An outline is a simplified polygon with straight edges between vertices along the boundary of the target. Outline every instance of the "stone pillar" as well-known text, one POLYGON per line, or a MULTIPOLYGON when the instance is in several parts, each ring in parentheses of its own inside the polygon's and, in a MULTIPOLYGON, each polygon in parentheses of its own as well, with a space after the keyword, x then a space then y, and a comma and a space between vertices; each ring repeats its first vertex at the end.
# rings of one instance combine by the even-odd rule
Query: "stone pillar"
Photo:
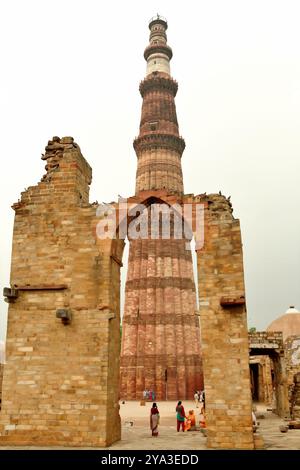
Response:
POLYGON ((300 373, 296 373, 294 376, 294 381, 293 388, 291 396, 291 418, 294 420, 299 420, 300 422, 300 373))
POLYGON ((244 298, 244 284, 242 246, 239 221, 233 218, 231 204, 224 196, 218 195, 203 196, 203 202, 206 206, 205 215, 205 238, 203 248, 197 251, 199 297, 200 303, 201 339, 203 359, 204 385, 206 396, 207 442, 208 448, 249 449, 254 449, 251 413, 252 403, 250 385, 248 336, 245 303, 244 298))
POLYGON ((300 335, 294 335, 289 337, 288 337, 284 343, 284 347, 286 364, 287 383, 289 402, 291 398, 291 393, 294 386, 294 375, 300 372, 300 335))
POLYGON ((269 356, 264 356, 264 377, 265 397, 265 403, 269 406, 271 405, 272 401, 272 396, 273 390, 272 381, 271 364, 271 360, 269 356))
POLYGON ((288 388, 286 368, 286 360, 283 350, 281 353, 277 353, 273 355, 273 359, 275 384, 276 408, 276 412, 279 416, 284 418, 289 416, 289 409, 288 388))
POLYGON ((48 144, 43 159, 47 161, 46 174, 38 185, 28 188, 14 207, 16 213, 14 228, 10 286, 16 290, 17 296, 9 306, 8 320, 6 365, 4 369, 2 407, 0 418, 0 445, 38 445, 107 446, 120 438, 120 421, 118 405, 119 361, 120 338, 119 295, 119 265, 115 260, 121 257, 122 243, 115 241, 115 256, 112 251, 111 240, 98 241, 95 236, 96 216, 96 206, 88 203, 89 186, 91 179, 91 169, 72 138, 54 138, 48 144), (69 323, 61 320, 62 311, 68 314, 69 323))
POLYGON ((3 372, 3 368, 4 368, 3 364, 0 363, 0 409, 1 411, 2 395, 2 388, 3 372))

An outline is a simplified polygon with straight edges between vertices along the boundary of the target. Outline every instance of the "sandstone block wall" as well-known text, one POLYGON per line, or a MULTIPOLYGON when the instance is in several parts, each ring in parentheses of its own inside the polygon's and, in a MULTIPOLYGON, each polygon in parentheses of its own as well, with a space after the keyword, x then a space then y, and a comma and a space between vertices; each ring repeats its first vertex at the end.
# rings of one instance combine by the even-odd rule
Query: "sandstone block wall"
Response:
POLYGON ((284 346, 286 358, 287 374, 287 380, 289 399, 291 399, 291 394, 294 384, 294 376, 300 373, 300 335, 295 335, 291 336, 285 341, 284 346))
POLYGON ((294 420, 299 420, 300 422, 300 372, 299 372, 294 375, 294 381, 292 390, 291 395, 291 418, 294 420))
MULTIPOLYGON (((14 207, 16 213, 14 228, 11 275, 11 286, 18 288, 18 298, 9 306, 7 340, 7 360, 3 380, 3 399, 0 417, 0 443, 46 445, 105 446, 120 438, 120 425, 118 398, 120 327, 118 296, 120 267, 111 257, 112 248, 111 241, 97 241, 95 235, 96 216, 95 207, 87 202, 92 172, 72 138, 54 138, 48 144, 43 159, 47 162, 45 175, 37 186, 28 188, 14 207), (65 326, 56 315, 57 309, 69 309, 72 315, 71 323, 65 326)), ((122 245, 115 243, 114 251, 123 250, 122 245)))
POLYGON ((272 332, 260 331, 262 332, 257 332, 249 334, 249 346, 251 349, 270 350, 275 350, 279 352, 283 350, 283 337, 281 332, 272 332))
POLYGON ((4 365, 0 364, 0 410, 1 410, 2 394, 2 387, 3 371, 3 366, 4 365))
POLYGON ((202 351, 203 357, 204 385, 206 394, 207 412, 207 445, 211 448, 254 449, 251 414, 251 404, 248 337, 246 311, 243 301, 244 289, 242 246, 239 221, 233 218, 230 201, 221 195, 204 195, 201 199, 205 205, 205 236, 203 248, 198 250, 197 255, 202 351))

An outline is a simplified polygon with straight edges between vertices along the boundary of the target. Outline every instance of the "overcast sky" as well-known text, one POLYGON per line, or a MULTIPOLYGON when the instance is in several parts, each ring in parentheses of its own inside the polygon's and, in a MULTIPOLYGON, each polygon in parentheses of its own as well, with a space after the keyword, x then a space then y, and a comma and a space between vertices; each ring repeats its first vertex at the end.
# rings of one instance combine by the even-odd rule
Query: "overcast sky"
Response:
MULTIPOLYGON (((36 184, 44 173, 44 164, 40 158, 48 139, 55 135, 73 136, 93 169, 91 200, 110 202, 117 199, 117 195, 128 196, 134 194, 136 158, 131 142, 138 133, 141 103, 138 86, 145 74, 146 65, 142 54, 149 40, 148 20, 158 12, 168 19, 168 42, 175 54, 171 63, 172 76, 180 83, 176 101, 180 132, 187 142, 182 161, 186 193, 219 192, 231 197, 235 217, 240 218, 244 248, 244 261, 249 325, 262 329, 291 305, 300 306, 300 159, 300 2, 287 0, 204 0, 177 2, 165 0, 158 1, 42 0, 2 0, 0 15, 1 70, 0 81, 1 174, 0 197, 1 222, 0 245, 1 264, 0 277, 1 288, 9 285, 10 256, 14 213, 10 207, 19 197, 24 188, 36 184)), ((0 339, 5 337, 7 304, 0 302, 0 339)))

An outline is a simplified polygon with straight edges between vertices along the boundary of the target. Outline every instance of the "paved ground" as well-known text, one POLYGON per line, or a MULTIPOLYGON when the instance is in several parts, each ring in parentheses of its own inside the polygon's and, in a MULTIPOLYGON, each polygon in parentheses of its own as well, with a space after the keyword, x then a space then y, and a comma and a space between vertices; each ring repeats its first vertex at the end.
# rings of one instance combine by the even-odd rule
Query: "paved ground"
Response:
POLYGON ((279 427, 281 425, 287 424, 284 420, 280 418, 276 415, 271 412, 266 412, 264 411, 265 419, 259 419, 260 424, 259 429, 259 433, 263 436, 265 444, 265 449, 276 450, 300 450, 300 429, 289 429, 287 433, 280 432, 279 427))
MULTIPOLYGON (((160 414, 159 437, 152 437, 150 427, 150 411, 152 403, 147 401, 146 406, 140 406, 139 402, 127 402, 124 404, 120 404, 120 412, 122 424, 122 440, 109 448, 113 450, 122 449, 135 449, 144 449, 149 450, 153 449, 157 450, 162 449, 167 450, 206 449, 206 439, 200 431, 177 432, 176 427, 176 414, 175 410, 177 402, 167 401, 169 402, 158 402, 158 406, 160 414), (133 427, 128 423, 133 422, 133 427)), ((196 416, 199 414, 194 402, 187 401, 183 403, 187 415, 190 409, 196 410, 196 416)))
MULTIPOLYGON (((177 433, 176 428, 176 411, 175 413, 176 402, 159 402, 158 404, 160 415, 159 436, 156 438, 151 436, 150 423, 150 409, 152 405, 149 401, 145 406, 140 406, 140 402, 127 402, 124 404, 120 403, 120 410, 122 425, 122 440, 112 445, 109 449, 116 450, 188 450, 206 450, 206 439, 200 431, 181 432, 177 433)), ((258 432, 263 436, 265 443, 265 448, 271 450, 300 450, 300 430, 290 430, 286 433, 281 433, 279 429, 280 425, 285 424, 283 420, 269 411, 263 406, 257 406, 258 413, 264 413, 265 419, 257 419, 260 423, 258 432)), ((188 401, 184 401, 186 415, 190 409, 194 409, 198 422, 199 410, 195 406, 194 402, 188 401)), ((37 447, 1 447, 0 450, 23 449, 37 449, 37 447)))
MULTIPOLYGON (((142 406, 137 402, 128 402, 124 404, 120 404, 120 411, 122 423, 122 440, 109 448, 114 450, 131 449, 163 449, 165 450, 206 449, 206 439, 200 431, 193 432, 177 433, 176 428, 176 414, 175 412, 176 402, 164 402, 158 403, 160 414, 159 436, 156 438, 151 436, 149 419, 151 403, 147 403, 146 406, 142 406), (133 422, 132 427, 129 422, 133 422)), ((285 424, 283 420, 271 412, 267 411, 263 405, 257 405, 257 413, 263 414, 266 418, 257 420, 260 422, 258 433, 263 436, 266 449, 274 450, 279 449, 300 450, 300 430, 290 430, 286 433, 281 433, 279 429, 280 425, 285 424)), ((199 416, 199 409, 196 408, 194 402, 187 401, 183 403, 187 414, 189 409, 196 411, 196 416, 199 416)))

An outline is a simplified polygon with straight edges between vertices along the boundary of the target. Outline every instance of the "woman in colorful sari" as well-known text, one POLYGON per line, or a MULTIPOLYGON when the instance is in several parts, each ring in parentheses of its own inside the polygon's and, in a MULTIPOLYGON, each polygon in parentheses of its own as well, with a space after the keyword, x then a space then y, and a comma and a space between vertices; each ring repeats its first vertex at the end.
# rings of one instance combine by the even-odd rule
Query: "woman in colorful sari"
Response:
POLYGON ((187 431, 194 430, 196 425, 195 418, 194 410, 190 410, 188 416, 187 415, 186 429, 187 431))
POLYGON ((152 436, 157 437, 158 435, 158 429, 159 419, 160 417, 158 408, 156 403, 153 403, 151 410, 150 417, 150 427, 152 431, 152 436))
POLYGON ((182 431, 184 432, 185 428, 185 422, 184 424, 185 418, 185 411, 181 401, 179 401, 176 407, 177 417, 177 432, 181 431, 180 430, 180 427, 182 427, 182 431))

